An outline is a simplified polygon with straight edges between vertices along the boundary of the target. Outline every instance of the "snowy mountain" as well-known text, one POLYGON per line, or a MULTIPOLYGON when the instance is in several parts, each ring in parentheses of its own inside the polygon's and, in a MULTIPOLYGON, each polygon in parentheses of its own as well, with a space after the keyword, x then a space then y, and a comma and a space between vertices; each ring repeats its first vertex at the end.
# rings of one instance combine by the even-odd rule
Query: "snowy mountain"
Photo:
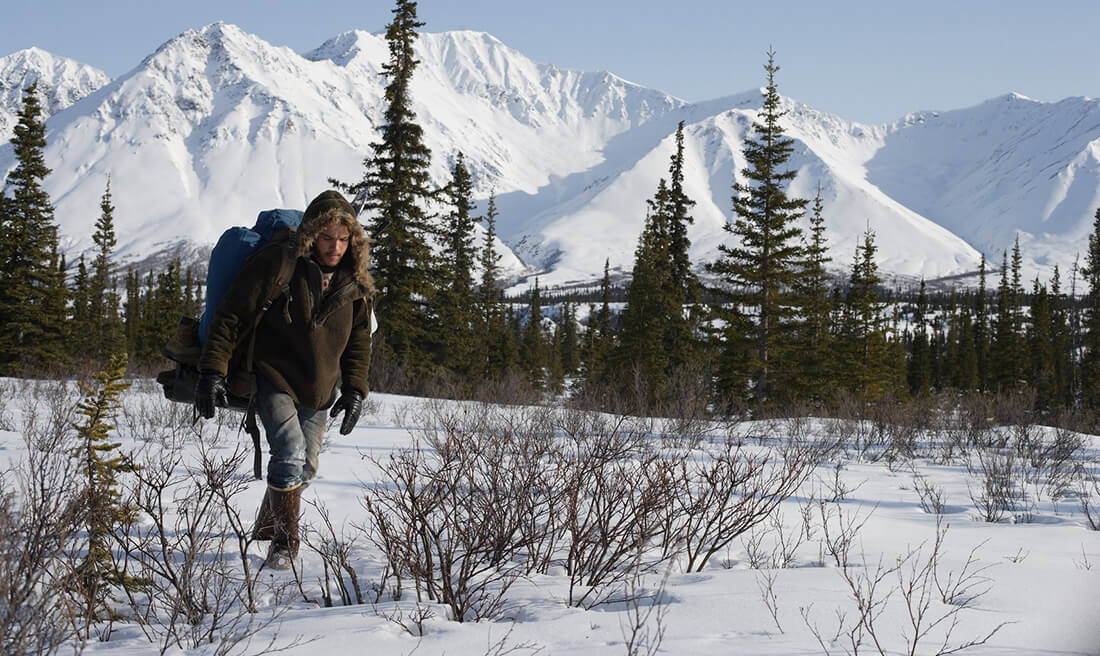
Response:
MULTIPOLYGON (((275 206, 301 207, 331 179, 357 180, 383 108, 381 66, 389 55, 383 35, 347 31, 302 56, 221 22, 174 37, 128 73, 110 82, 96 70, 31 49, 0 60, 4 81, 33 73, 51 81, 47 162, 55 172, 46 180, 71 257, 88 246, 107 177, 111 175, 121 255, 133 262, 182 247, 193 252, 213 243, 226 226, 250 223, 258 210, 275 206)), ((685 121, 686 189, 697 202, 690 234, 697 264, 714 259, 731 211, 731 185, 746 163, 740 150, 762 101, 759 89, 694 105, 603 72, 578 72, 534 62, 486 33, 450 32, 420 35, 413 87, 415 110, 433 154, 432 176, 442 185, 458 152, 464 153, 480 200, 495 192, 500 210, 498 230, 512 275, 538 273, 545 285, 590 281, 601 274, 604 262, 628 273, 648 199, 667 170, 676 124, 685 121)), ((852 123, 785 98, 784 128, 795 141, 793 193, 811 198, 820 186, 835 267, 846 268, 865 229, 875 230, 882 270, 903 275, 946 276, 975 270, 982 250, 996 265, 1018 231, 1031 272, 1058 263, 1067 271, 1100 202, 1100 100, 1073 99, 1047 105, 1013 95, 954 112, 913 114, 893 124, 874 126, 852 123)), ((19 109, 17 84, 0 99, 0 120, 19 109)), ((0 147, 0 173, 14 165, 10 146, 0 147)))
POLYGON ((22 104, 23 90, 35 82, 39 82, 38 95, 43 107, 51 115, 55 114, 108 83, 111 77, 97 69, 70 59, 55 56, 38 48, 29 48, 0 58, 0 140, 6 142, 11 138, 22 104))

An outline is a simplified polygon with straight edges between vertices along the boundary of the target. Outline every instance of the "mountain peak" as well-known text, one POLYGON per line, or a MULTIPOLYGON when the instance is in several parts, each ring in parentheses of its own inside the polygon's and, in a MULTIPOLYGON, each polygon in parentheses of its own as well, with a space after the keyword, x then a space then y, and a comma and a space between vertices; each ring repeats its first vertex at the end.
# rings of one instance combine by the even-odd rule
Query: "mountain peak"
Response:
POLYGON ((37 47, 31 47, 0 58, 0 141, 7 142, 16 121, 15 116, 22 104, 24 90, 35 82, 41 82, 37 90, 39 99, 48 116, 52 116, 110 82, 110 77, 99 69, 66 57, 59 56, 37 47))

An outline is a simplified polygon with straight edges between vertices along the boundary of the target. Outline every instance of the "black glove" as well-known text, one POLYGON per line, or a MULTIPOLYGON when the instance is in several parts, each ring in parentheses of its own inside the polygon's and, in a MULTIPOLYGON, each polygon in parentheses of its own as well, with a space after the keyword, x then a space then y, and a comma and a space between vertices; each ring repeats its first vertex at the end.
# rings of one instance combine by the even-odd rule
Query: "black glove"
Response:
POLYGON ((336 417, 341 411, 345 412, 339 431, 340 435, 348 435, 357 423, 359 419, 362 409, 363 396, 358 390, 347 388, 341 391, 341 395, 332 407, 330 413, 330 417, 336 417))
POLYGON ((196 386, 195 397, 195 405, 200 415, 204 418, 209 419, 214 417, 216 407, 226 407, 228 403, 228 390, 225 377, 215 372, 201 372, 196 386))

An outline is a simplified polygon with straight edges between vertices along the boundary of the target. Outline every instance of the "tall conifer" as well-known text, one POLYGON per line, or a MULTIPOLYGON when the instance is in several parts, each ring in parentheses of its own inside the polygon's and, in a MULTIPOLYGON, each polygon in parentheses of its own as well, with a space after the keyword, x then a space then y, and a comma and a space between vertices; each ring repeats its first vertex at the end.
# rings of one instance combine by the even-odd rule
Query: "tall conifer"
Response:
POLYGON ((397 0, 385 37, 388 45, 390 59, 382 65, 382 73, 387 81, 384 94, 386 105, 380 130, 381 140, 372 144, 372 152, 364 161, 366 170, 363 180, 355 185, 335 184, 350 192, 366 191, 369 232, 377 239, 372 248, 372 263, 379 299, 377 313, 382 334, 381 349, 394 357, 401 366, 416 371, 429 367, 426 300, 432 298, 435 287, 431 274, 436 268, 428 239, 434 228, 426 206, 434 194, 429 178, 430 150, 424 143, 423 131, 412 108, 411 81, 418 62, 414 52, 417 30, 425 24, 417 20, 417 3, 410 0, 397 0))
POLYGON ((1085 258, 1085 263, 1081 270, 1084 281, 1088 288, 1082 320, 1081 402, 1087 407, 1093 409, 1100 409, 1100 207, 1095 212, 1093 230, 1088 239, 1088 248, 1085 258))
POLYGON ((46 129, 38 96, 36 82, 26 89, 12 140, 18 165, 7 178, 3 196, 11 195, 4 203, 0 226, 0 373, 10 374, 24 371, 28 365, 56 364, 64 359, 64 330, 67 291, 64 284, 64 274, 59 270, 58 231, 51 202, 43 186, 44 179, 51 171, 45 164, 46 129))
POLYGON ((96 252, 90 282, 89 314, 91 322, 90 329, 93 341, 92 348, 87 354, 95 359, 105 363, 110 356, 122 352, 125 348, 125 339, 123 325, 119 315, 120 301, 112 278, 113 254, 117 241, 114 229, 113 218, 114 209, 109 178, 100 205, 101 214, 95 225, 95 231, 92 238, 96 246, 96 252))
POLYGON ((473 372, 473 361, 475 349, 476 305, 472 303, 474 288, 473 269, 476 256, 474 241, 474 218, 471 214, 472 179, 465 165, 463 154, 459 153, 452 171, 452 178, 445 191, 449 208, 443 219, 442 231, 441 280, 433 304, 439 323, 434 332, 434 341, 440 346, 435 361, 456 374, 459 379, 469 381, 473 372))
POLYGON ((725 285, 714 291, 728 302, 740 306, 753 313, 753 321, 747 325, 753 356, 751 379, 755 399, 763 402, 770 394, 771 372, 783 366, 783 352, 788 343, 789 320, 794 312, 792 289, 798 276, 802 252, 800 243, 801 231, 797 223, 808 200, 788 197, 784 188, 795 178, 797 171, 783 169, 793 150, 793 140, 785 136, 780 121, 784 114, 774 78, 779 69, 774 60, 774 52, 769 51, 765 68, 768 82, 761 111, 753 125, 754 137, 745 140, 744 155, 748 165, 741 172, 748 182, 735 184, 733 201, 735 220, 724 227, 739 241, 734 245, 719 245, 720 259, 709 266, 710 270, 720 276, 725 285))

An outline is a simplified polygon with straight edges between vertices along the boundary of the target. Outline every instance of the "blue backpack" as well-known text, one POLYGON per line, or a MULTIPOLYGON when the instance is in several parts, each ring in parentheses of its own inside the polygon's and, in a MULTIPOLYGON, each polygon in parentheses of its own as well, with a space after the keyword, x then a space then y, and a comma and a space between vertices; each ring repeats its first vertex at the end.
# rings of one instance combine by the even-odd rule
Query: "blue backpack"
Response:
POLYGON ((296 230, 302 222, 303 211, 286 209, 274 209, 260 212, 252 229, 239 226, 227 229, 220 237, 211 254, 207 272, 204 310, 199 322, 199 343, 205 344, 215 312, 222 298, 248 259, 270 241, 279 229, 296 230))
POLYGON ((241 427, 251 436, 254 444, 254 477, 262 478, 262 467, 259 429, 255 419, 254 407, 250 404, 251 382, 251 353, 255 330, 264 314, 276 298, 287 292, 296 261, 297 229, 304 216, 300 210, 275 209, 260 212, 253 228, 233 227, 223 232, 212 252, 208 265, 205 306, 201 318, 182 317, 174 334, 162 350, 164 355, 175 362, 175 367, 157 374, 157 382, 161 384, 165 397, 170 400, 193 405, 195 388, 199 375, 197 367, 216 310, 226 292, 249 258, 266 246, 282 248, 284 254, 276 282, 278 290, 275 297, 266 300, 254 325, 243 327, 240 338, 231 360, 227 377, 229 407, 246 413, 241 427))

